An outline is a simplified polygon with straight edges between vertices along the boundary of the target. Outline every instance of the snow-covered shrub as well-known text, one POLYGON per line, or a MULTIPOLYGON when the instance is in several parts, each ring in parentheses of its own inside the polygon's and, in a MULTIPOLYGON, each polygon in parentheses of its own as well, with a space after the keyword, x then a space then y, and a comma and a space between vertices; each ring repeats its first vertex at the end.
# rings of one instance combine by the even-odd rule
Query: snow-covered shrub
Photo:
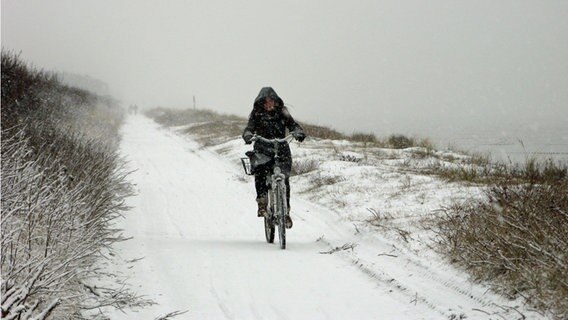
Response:
POLYGON ((2 318, 8 319, 81 318, 81 311, 103 305, 123 306, 133 301, 133 295, 121 289, 109 290, 93 289, 90 283, 102 273, 92 266, 105 249, 121 239, 116 230, 111 229, 111 222, 124 209, 123 200, 128 193, 128 187, 124 179, 125 174, 116 155, 117 131, 121 121, 121 112, 111 104, 112 100, 95 96, 85 91, 61 85, 54 76, 28 68, 17 56, 2 51, 2 111, 1 171, 2 175, 1 258, 0 262, 2 275, 1 291, 2 295, 1 308, 2 318))
MULTIPOLYGON (((86 295, 82 281, 95 273, 91 268, 101 249, 109 246, 118 239, 114 230, 109 228, 110 221, 117 216, 123 207, 121 198, 125 191, 121 185, 122 177, 115 169, 112 157, 94 157, 86 143, 71 137, 68 146, 72 146, 65 156, 74 158, 85 172, 78 176, 71 175, 67 166, 54 153, 47 151, 52 145, 36 151, 31 151, 29 140, 21 132, 2 141, 2 251, 2 293, 6 295, 11 292, 21 297, 13 307, 2 305, 4 315, 15 314, 24 303, 37 302, 39 308, 46 308, 56 301, 60 305, 57 314, 74 314, 86 295)), ((104 148, 94 153, 105 153, 104 148)))

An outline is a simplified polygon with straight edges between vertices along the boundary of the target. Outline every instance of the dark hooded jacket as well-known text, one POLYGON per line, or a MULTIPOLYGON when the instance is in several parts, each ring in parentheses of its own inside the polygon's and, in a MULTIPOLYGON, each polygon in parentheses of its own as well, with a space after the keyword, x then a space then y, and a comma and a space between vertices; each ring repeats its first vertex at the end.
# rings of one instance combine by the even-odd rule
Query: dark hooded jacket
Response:
POLYGON ((286 128, 291 132, 296 132, 303 131, 299 124, 296 123, 284 105, 283 101, 276 93, 272 87, 266 87, 261 89, 253 104, 253 109, 249 117, 248 124, 243 133, 243 139, 247 132, 259 135, 267 139, 284 138, 286 134, 286 128), (269 112, 264 110, 264 102, 267 97, 272 98, 275 102, 275 107, 273 111, 269 112))
MULTIPOLYGON (((248 124, 243 133, 243 139, 247 141, 245 137, 251 134, 256 134, 268 139, 283 138, 286 136, 286 128, 291 132, 299 132, 303 133, 303 129, 292 117, 285 106, 283 101, 276 93, 272 87, 263 87, 254 101, 253 108, 248 120, 248 124), (275 107, 273 111, 269 112, 264 110, 264 102, 267 97, 272 98, 275 102, 275 107)), ((281 149, 280 154, 287 164, 282 171, 289 171, 291 167, 291 153, 287 142, 281 149)), ((271 152, 272 146, 266 146, 260 140, 254 143, 254 151, 271 156, 271 152)))

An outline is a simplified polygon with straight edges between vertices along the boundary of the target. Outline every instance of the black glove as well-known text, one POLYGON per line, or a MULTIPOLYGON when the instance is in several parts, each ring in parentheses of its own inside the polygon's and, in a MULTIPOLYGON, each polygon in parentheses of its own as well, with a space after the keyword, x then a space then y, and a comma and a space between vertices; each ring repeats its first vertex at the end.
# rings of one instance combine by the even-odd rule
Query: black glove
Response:
POLYGON ((243 134, 243 138, 245 142, 245 144, 251 144, 252 142, 253 134, 250 132, 248 131, 243 134))
POLYGON ((302 131, 296 131, 292 133, 294 134, 293 135, 296 140, 300 142, 303 142, 306 136, 305 135, 302 131))

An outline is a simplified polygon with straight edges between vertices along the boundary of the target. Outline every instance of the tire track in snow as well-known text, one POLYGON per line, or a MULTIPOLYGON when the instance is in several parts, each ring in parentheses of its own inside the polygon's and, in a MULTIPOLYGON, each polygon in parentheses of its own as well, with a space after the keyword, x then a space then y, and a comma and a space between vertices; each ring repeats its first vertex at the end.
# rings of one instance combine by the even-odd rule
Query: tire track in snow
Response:
MULTIPOLYGON (((369 263, 363 261, 359 258, 353 252, 349 253, 344 251, 336 253, 340 256, 347 260, 360 271, 367 276, 377 282, 384 285, 392 290, 396 290, 400 294, 408 298, 408 302, 414 300, 419 301, 438 313, 442 316, 446 317, 450 316, 446 312, 430 301, 423 296, 414 295, 409 287, 406 286, 395 278, 383 271, 368 267, 369 263)), ((319 240, 331 249, 335 246, 323 238, 319 240)))
MULTIPOLYGON (((344 250, 336 251, 334 255, 348 261, 361 272, 374 281, 404 296, 410 301, 422 303, 438 313, 445 318, 450 319, 461 316, 466 316, 470 319, 486 319, 485 315, 474 315, 473 311, 477 309, 490 311, 491 315, 504 319, 521 319, 519 312, 515 310, 518 306, 507 306, 503 299, 491 293, 488 288, 474 292, 473 288, 483 288, 471 283, 458 282, 450 275, 443 274, 429 266, 425 265, 423 259, 417 256, 407 248, 401 247, 391 240, 375 235, 372 243, 357 242, 360 238, 355 237, 352 242, 358 245, 351 251, 344 250), (381 264, 379 260, 368 253, 373 251, 373 245, 379 243, 396 249, 396 271, 404 270, 404 275, 400 272, 392 273, 387 267, 393 263, 389 262, 381 264), (464 305, 459 304, 454 307, 446 303, 440 303, 440 298, 434 294, 438 291, 444 291, 444 296, 459 296, 464 305), (429 287, 424 290, 423 285, 416 287, 416 282, 408 280, 408 274, 415 278, 428 281, 429 287), (496 298, 504 304, 502 305, 495 302, 496 298)), ((335 233, 341 233, 340 228, 332 227, 328 235, 334 238, 333 242, 326 240, 326 234, 317 240, 322 243, 330 250, 341 246, 341 242, 337 242, 338 238, 348 238, 343 234, 338 237, 335 233)), ((535 319, 541 319, 534 312, 535 319)))

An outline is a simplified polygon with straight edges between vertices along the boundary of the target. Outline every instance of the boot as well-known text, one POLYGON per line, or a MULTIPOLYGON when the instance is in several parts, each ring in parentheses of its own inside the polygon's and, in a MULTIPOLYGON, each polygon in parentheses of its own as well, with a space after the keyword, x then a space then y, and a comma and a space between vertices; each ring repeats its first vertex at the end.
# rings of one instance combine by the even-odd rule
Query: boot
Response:
POLYGON ((285 217, 285 227, 288 229, 292 228, 293 224, 293 222, 290 215, 290 207, 288 207, 286 216, 285 217))
POLYGON ((258 209, 257 214, 258 217, 266 217, 267 215, 267 201, 265 197, 260 197, 262 198, 257 198, 258 209))

